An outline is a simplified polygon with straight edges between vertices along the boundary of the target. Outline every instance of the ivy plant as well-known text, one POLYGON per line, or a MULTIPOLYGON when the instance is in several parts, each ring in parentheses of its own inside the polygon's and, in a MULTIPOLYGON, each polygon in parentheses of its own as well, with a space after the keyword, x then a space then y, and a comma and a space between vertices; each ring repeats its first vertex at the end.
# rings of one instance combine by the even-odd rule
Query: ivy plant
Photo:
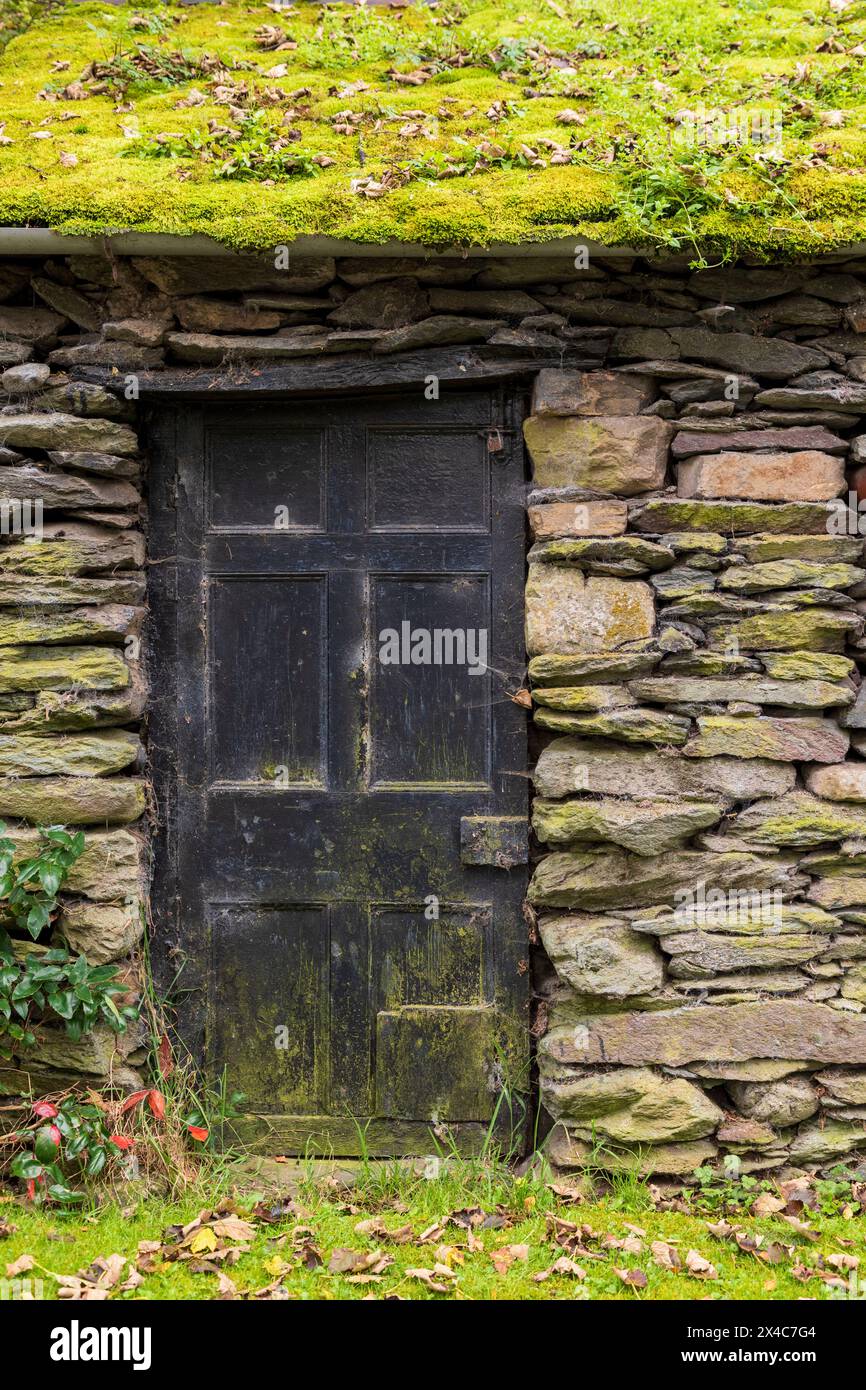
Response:
MULTIPOLYGON (((6 835, 6 824, 0 820, 0 911, 11 917, 14 925, 35 940, 50 923, 58 904, 57 895, 71 868, 85 850, 84 832, 71 833, 59 826, 42 828, 38 831, 39 839, 34 852, 16 857, 16 844, 6 835)), ((0 926, 0 953, 9 953, 12 948, 11 938, 4 927, 0 926)))
MULTIPOLYGON (((114 965, 91 966, 83 955, 76 957, 64 949, 44 949, 13 938, 5 926, 0 925, 0 1057, 7 1058, 17 1051, 36 1045, 35 1022, 47 1018, 62 1020, 67 1034, 75 1041, 101 1023, 120 1033, 137 1015, 135 1008, 118 1008, 114 998, 127 990, 117 979, 114 965)), ((0 821, 0 915, 20 933, 26 933, 34 942, 51 924, 58 908, 58 893, 85 847, 83 832, 70 833, 61 827, 42 828, 34 851, 21 856, 0 821)))

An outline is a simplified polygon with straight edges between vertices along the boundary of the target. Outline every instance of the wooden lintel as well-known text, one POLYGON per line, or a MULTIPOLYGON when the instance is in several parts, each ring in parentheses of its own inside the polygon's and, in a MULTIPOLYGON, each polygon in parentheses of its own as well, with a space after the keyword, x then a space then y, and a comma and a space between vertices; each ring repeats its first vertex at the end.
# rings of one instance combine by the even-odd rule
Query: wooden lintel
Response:
MULTIPOLYGON (((309 357, 273 366, 254 362, 196 367, 169 366, 163 369, 135 372, 139 397, 172 396, 200 397, 214 394, 296 396, 338 392, 353 393, 423 385, 432 375, 445 385, 530 378, 543 367, 593 368, 599 365, 598 359, 574 354, 546 353, 531 357, 491 356, 472 348, 456 348, 378 357, 368 353, 347 355, 341 358, 309 357)), ((83 366, 70 373, 76 380, 93 383, 122 394, 128 383, 128 373, 113 368, 83 366)))

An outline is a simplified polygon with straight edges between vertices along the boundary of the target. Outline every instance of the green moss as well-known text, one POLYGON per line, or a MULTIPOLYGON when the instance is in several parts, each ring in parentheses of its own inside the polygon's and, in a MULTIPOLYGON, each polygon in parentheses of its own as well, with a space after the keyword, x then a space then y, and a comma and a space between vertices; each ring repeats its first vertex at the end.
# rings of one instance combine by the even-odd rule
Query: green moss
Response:
POLYGON ((860 238, 866 226, 866 144, 857 60, 846 55, 866 37, 866 14, 826 12, 819 20, 794 4, 734 3, 723 8, 671 7, 666 0, 622 0, 611 28, 589 0, 575 0, 567 13, 519 0, 464 0, 459 9, 303 8, 281 15, 261 4, 111 6, 15 0, 0 35, 15 34, 0 60, 5 136, 11 143, 0 146, 0 223, 45 225, 66 233, 100 234, 126 228, 143 232, 204 233, 238 249, 266 248, 302 234, 327 234, 359 242, 416 241, 427 245, 544 242, 565 237, 727 255, 803 256, 860 238), (766 114, 781 121, 781 149, 741 142, 708 150, 677 143, 677 112, 699 109, 766 114), (248 142, 214 137, 208 126, 241 128, 238 110, 253 116, 262 159, 248 142), (283 50, 260 47, 254 35, 265 24, 280 26, 297 46, 283 50), (95 60, 107 89, 80 99, 76 84, 95 60), (272 138, 289 127, 301 132, 271 161, 272 138), (351 184, 361 177, 387 186, 383 196, 369 197, 351 184), (570 164, 552 165, 546 140, 568 149, 570 164), (565 107, 578 110, 583 124, 572 127, 556 120, 565 107), (419 86, 393 79, 420 70, 427 79, 419 86), (353 113, 341 133, 332 119, 341 110, 353 113), (148 158, 169 135, 167 157, 148 158))

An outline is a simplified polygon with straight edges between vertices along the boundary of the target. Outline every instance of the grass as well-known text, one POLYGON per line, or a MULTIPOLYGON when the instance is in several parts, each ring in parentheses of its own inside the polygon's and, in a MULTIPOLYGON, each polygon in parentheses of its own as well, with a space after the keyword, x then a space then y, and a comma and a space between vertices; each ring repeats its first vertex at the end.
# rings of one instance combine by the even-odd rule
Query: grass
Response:
MULTIPOLYGON (((267 1163, 268 1182, 236 1166, 223 1166, 176 1201, 164 1202, 138 1194, 133 1186, 116 1201, 68 1214, 26 1206, 13 1196, 0 1197, 0 1231, 14 1227, 0 1242, 0 1273, 26 1255, 36 1263, 25 1277, 42 1279, 42 1298, 57 1298, 57 1275, 75 1275, 101 1257, 120 1255, 132 1262, 118 1279, 122 1283, 135 1263, 140 1242, 162 1242, 166 1228, 184 1224, 221 1202, 253 1227, 248 1239, 202 1239, 198 1257, 176 1262, 176 1233, 143 1258, 141 1284, 126 1293, 115 1287, 114 1300, 200 1300, 251 1295, 264 1289, 280 1298, 326 1300, 377 1298, 484 1300, 789 1300, 830 1297, 829 1287, 811 1272, 823 1266, 828 1277, 849 1278, 834 1256, 850 1262, 866 1253, 866 1216, 848 1183, 819 1183, 815 1190, 821 1210, 802 1210, 803 1229, 777 1215, 757 1217, 747 1211, 762 1183, 747 1190, 724 1181, 682 1201, 631 1177, 614 1185, 603 1197, 584 1199, 551 1185, 543 1171, 520 1177, 492 1162, 453 1160, 438 1177, 427 1180, 398 1165, 363 1164, 351 1188, 310 1168, 267 1163), (694 1250, 716 1269, 717 1279, 664 1269, 651 1247, 655 1241, 674 1248, 684 1264, 694 1250), (390 1258, 381 1274, 336 1272, 334 1251, 390 1258), (710 1232, 708 1224, 723 1221, 748 1237, 761 1237, 757 1254, 710 1232), (556 1241, 550 1227, 552 1220, 584 1224, 577 1251, 556 1241), (573 1259, 586 1276, 556 1272, 541 1283, 534 1278, 564 1257, 573 1259), (434 1270, 434 1289, 410 1270, 434 1270), (625 1284, 615 1270, 641 1271, 647 1283, 633 1273, 625 1284), (387 1233, 403 1230, 405 1241, 389 1240, 387 1233), (357 1230, 366 1221, 381 1223, 378 1229, 357 1230), (610 1243, 629 1240, 625 1250, 610 1243)), ((359 1261, 337 1255, 342 1267, 359 1261)))
POLYGON ((0 223, 49 225, 64 232, 103 233, 126 227, 151 232, 206 233, 240 249, 265 249, 310 232, 381 244, 396 237, 429 245, 541 242, 567 237, 714 254, 807 255, 862 238, 866 232, 866 138, 860 48, 866 38, 864 4, 806 9, 790 0, 733 0, 708 7, 669 4, 669 0, 561 0, 447 0, 434 9, 304 5, 282 15, 262 4, 174 5, 142 0, 141 7, 16 0, 5 34, 16 33, 0 59, 0 223), (751 137, 708 148, 681 143, 685 112, 725 113, 728 128, 762 113, 782 129, 778 146, 751 137), (276 47, 259 32, 266 26, 282 30, 290 47, 276 47))

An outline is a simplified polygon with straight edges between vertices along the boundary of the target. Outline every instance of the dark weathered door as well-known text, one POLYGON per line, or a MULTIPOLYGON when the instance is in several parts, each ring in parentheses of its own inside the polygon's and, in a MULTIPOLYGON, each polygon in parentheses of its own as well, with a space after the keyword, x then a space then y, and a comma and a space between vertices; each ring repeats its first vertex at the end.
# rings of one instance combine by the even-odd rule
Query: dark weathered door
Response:
POLYGON ((522 672, 523 467, 510 399, 498 391, 454 392, 429 401, 421 388, 402 397, 188 405, 156 412, 153 510, 176 511, 176 534, 158 522, 154 571, 158 637, 155 733, 166 830, 161 851, 157 901, 164 919, 176 912, 181 1013, 208 1072, 246 1095, 244 1133, 274 1151, 356 1153, 362 1142, 374 1153, 431 1152, 430 1124, 449 1126, 467 1148, 486 1132, 501 1083, 526 1081, 524 870, 513 848, 526 812, 525 713, 510 700, 522 672))

